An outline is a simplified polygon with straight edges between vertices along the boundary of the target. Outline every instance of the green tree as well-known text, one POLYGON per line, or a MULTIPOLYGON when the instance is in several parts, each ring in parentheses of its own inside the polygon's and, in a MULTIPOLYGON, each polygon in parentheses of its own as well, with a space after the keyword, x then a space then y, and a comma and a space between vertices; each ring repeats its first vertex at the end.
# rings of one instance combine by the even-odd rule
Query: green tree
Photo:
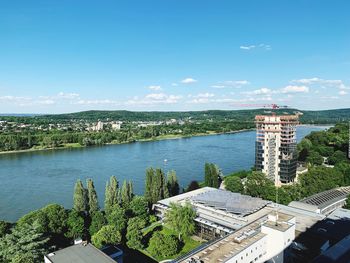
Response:
POLYGON ((345 209, 350 209, 350 194, 347 198, 346 202, 344 206, 345 209))
POLYGON ((168 172, 167 177, 167 186, 169 194, 169 196, 174 196, 178 195, 180 191, 180 187, 177 179, 176 172, 173 170, 172 170, 168 172))
POLYGON ((87 195, 86 190, 83 185, 81 180, 77 180, 76 184, 75 184, 73 200, 73 207, 75 211, 79 212, 83 212, 87 211, 87 206, 88 204, 87 199, 87 195))
POLYGON ((96 191, 92 179, 88 179, 87 182, 88 203, 88 207, 89 213, 90 215, 98 211, 99 209, 98 199, 96 191))
POLYGON ((205 185, 208 186, 212 186, 213 182, 212 184, 211 168, 210 163, 205 163, 205 185))
POLYGON ((195 181, 191 181, 186 190, 186 192, 189 192, 200 188, 200 187, 198 182, 194 180, 195 181))
POLYGON ((105 245, 112 244, 114 245, 120 243, 122 238, 122 237, 119 231, 116 226, 110 225, 105 225, 107 226, 103 226, 97 233, 92 236, 92 242, 97 248, 101 248, 105 245))
POLYGON ((152 168, 148 168, 146 171, 145 189, 145 191, 144 195, 146 199, 149 203, 152 203, 152 189, 154 173, 154 169, 152 168))
POLYGON ((4 236, 6 234, 10 232, 11 227, 11 223, 4 221, 0 220, 0 238, 4 236))
POLYGON ((266 177, 266 175, 261 172, 253 172, 247 177, 245 185, 245 193, 249 195, 254 197, 258 197, 269 200, 274 200, 275 198, 275 190, 274 183, 266 177))
POLYGON ((143 247, 142 240, 143 236, 142 229, 146 226, 146 222, 142 218, 137 217, 129 219, 128 224, 126 237, 127 239, 127 244, 129 248, 136 249, 142 249, 143 247))
POLYGON ((147 201, 145 197, 141 196, 135 196, 130 203, 129 208, 131 210, 132 214, 132 216, 136 217, 147 218, 149 214, 148 202, 147 201))
POLYGON ((187 236, 193 234, 195 230, 195 224, 194 220, 196 216, 196 213, 190 203, 186 203, 186 204, 182 206, 181 204, 171 203, 169 208, 166 213, 165 218, 166 223, 174 230, 178 233, 178 237, 180 241, 181 240, 181 236, 187 236))
POLYGON ((16 255, 12 258, 11 263, 35 263, 34 255, 33 254, 29 252, 30 253, 18 254, 16 255))
POLYGON ((322 165, 324 160, 322 156, 317 152, 315 151, 311 151, 309 154, 309 155, 306 159, 307 162, 313 165, 322 165))
POLYGON ((63 234, 66 230, 67 225, 66 224, 68 216, 68 215, 65 209, 61 206, 57 204, 50 204, 40 210, 45 214, 47 220, 47 224, 48 230, 50 233, 57 234, 63 234))
POLYGON ((243 193, 244 188, 241 180, 240 177, 236 176, 227 176, 224 178, 224 182, 226 190, 228 190, 232 192, 243 193))
POLYGON ((124 180, 123 185, 121 191, 121 198, 123 206, 126 207, 128 206, 132 199, 134 194, 133 193, 133 186, 131 181, 127 182, 128 181, 124 180))
POLYGON ((39 226, 39 231, 42 233, 47 233, 48 231, 48 220, 46 214, 41 210, 34 210, 23 216, 17 221, 16 228, 20 228, 25 227, 28 225, 32 225, 36 220, 36 222, 39 226))
POLYGON ((66 236, 70 238, 74 238, 83 237, 85 234, 85 226, 84 219, 76 210, 72 210, 69 214, 68 216, 67 223, 68 230, 66 234, 66 236))
POLYGON ((119 205, 118 190, 119 192, 119 184, 115 176, 111 176, 110 178, 110 182, 108 183, 109 182, 106 183, 105 196, 105 210, 106 214, 109 214, 110 213, 113 206, 115 205, 119 205))
POLYGON ((104 215, 101 211, 95 211, 91 216, 91 223, 89 228, 89 232, 91 236, 92 236, 100 230, 103 226, 107 224, 107 221, 104 215))
POLYGON ((155 257, 160 258, 164 258, 177 254, 179 250, 180 246, 179 242, 175 236, 173 235, 167 235, 160 233, 162 232, 156 231, 158 232, 155 232, 150 240, 148 249, 147 250, 155 257))
POLYGON ((112 225, 115 226, 118 231, 122 232, 126 227, 126 217, 125 210, 121 207, 119 205, 115 205, 107 216, 108 225, 112 225))
POLYGON ((10 262, 13 260, 17 260, 21 255, 26 254, 31 255, 31 259, 27 260, 33 260, 36 262, 42 261, 43 255, 47 253, 47 246, 48 240, 40 230, 41 226, 36 220, 31 224, 24 224, 20 227, 13 228, 11 233, 6 235, 0 239, 0 262, 10 262))

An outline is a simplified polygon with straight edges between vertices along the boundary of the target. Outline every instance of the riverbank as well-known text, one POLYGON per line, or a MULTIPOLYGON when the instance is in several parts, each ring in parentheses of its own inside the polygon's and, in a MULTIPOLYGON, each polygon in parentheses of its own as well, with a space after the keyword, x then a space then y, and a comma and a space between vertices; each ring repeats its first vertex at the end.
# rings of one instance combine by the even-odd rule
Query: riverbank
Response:
MULTIPOLYGON (((210 131, 206 133, 202 133, 187 135, 176 134, 163 135, 151 138, 143 139, 131 140, 133 141, 120 142, 114 141, 100 145, 100 146, 109 145, 117 145, 133 143, 138 142, 147 142, 167 140, 186 138, 205 136, 216 135, 227 134, 231 134, 245 132, 255 130, 254 128, 250 129, 243 129, 234 131, 224 132, 212 132, 210 131)), ((61 145, 63 146, 56 147, 44 148, 40 146, 36 146, 32 148, 28 149, 9 151, 0 151, 0 155, 13 154, 22 153, 35 152, 55 150, 61 150, 79 148, 87 148, 92 146, 85 146, 78 143, 68 143, 66 144, 61 145)), ((97 146, 98 145, 93 145, 93 146, 97 146)))

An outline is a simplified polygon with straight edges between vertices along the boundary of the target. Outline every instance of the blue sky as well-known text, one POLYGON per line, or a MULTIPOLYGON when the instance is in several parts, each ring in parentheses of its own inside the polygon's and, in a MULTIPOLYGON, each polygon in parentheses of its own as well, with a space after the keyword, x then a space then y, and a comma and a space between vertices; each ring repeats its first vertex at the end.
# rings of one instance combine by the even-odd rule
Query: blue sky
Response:
POLYGON ((171 110, 239 109, 274 103, 304 109, 325 109, 350 107, 350 1, 300 0, 248 0, 236 1, 206 0, 112 1, 47 1, 27 1, 5 0, 0 2, 0 113, 53 113, 70 112, 93 109, 171 110))

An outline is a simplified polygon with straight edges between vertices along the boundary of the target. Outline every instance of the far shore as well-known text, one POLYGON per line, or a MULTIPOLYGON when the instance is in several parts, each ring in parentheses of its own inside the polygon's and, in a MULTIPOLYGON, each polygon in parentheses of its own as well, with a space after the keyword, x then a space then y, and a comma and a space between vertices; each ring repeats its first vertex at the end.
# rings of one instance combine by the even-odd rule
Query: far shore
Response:
MULTIPOLYGON (((243 129, 234 131, 224 132, 215 132, 201 133, 190 135, 183 135, 179 134, 175 135, 169 134, 171 135, 164 135, 152 138, 135 140, 134 141, 120 142, 112 142, 100 145, 100 146, 109 145, 113 145, 126 144, 138 142, 147 142, 167 140, 186 138, 196 137, 203 136, 220 135, 225 134, 231 134, 244 132, 251 131, 255 130, 255 127, 250 129, 243 129)), ((59 147, 45 148, 33 148, 20 150, 8 151, 0 151, 0 155, 12 154, 19 153, 36 152, 54 150, 61 150, 79 148, 87 148, 91 146, 84 146, 77 143, 70 143, 59 147)), ((330 127, 334 125, 318 124, 301 124, 297 126, 309 126, 330 127)), ((92 146, 97 146, 96 144, 92 146)))

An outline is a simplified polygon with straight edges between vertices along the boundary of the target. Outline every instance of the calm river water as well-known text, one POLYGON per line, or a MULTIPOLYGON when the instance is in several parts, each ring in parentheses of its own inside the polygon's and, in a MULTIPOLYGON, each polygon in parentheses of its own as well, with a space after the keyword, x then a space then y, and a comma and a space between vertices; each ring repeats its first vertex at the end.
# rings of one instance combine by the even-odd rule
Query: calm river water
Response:
MULTIPOLYGON (((175 169, 181 186, 187 186, 190 181, 195 180, 202 181, 204 172, 204 162, 212 162, 218 164, 224 174, 243 169, 248 169, 254 165, 255 130, 241 133, 197 137, 148 142, 140 142, 128 144, 63 150, 34 152, 0 155, 0 220, 15 221, 21 216, 32 210, 42 207, 50 203, 59 203, 68 208, 72 206, 72 200, 74 184, 79 177, 84 181, 88 178, 93 178, 101 204, 103 199, 105 184, 111 175, 115 175, 121 183, 125 179, 134 181, 134 191, 138 194, 143 194, 145 171, 147 167, 160 167, 166 170, 175 169), (167 159, 166 166, 163 160, 167 159)), ((300 126, 297 130, 298 141, 311 132, 323 129, 326 127, 300 126)))

